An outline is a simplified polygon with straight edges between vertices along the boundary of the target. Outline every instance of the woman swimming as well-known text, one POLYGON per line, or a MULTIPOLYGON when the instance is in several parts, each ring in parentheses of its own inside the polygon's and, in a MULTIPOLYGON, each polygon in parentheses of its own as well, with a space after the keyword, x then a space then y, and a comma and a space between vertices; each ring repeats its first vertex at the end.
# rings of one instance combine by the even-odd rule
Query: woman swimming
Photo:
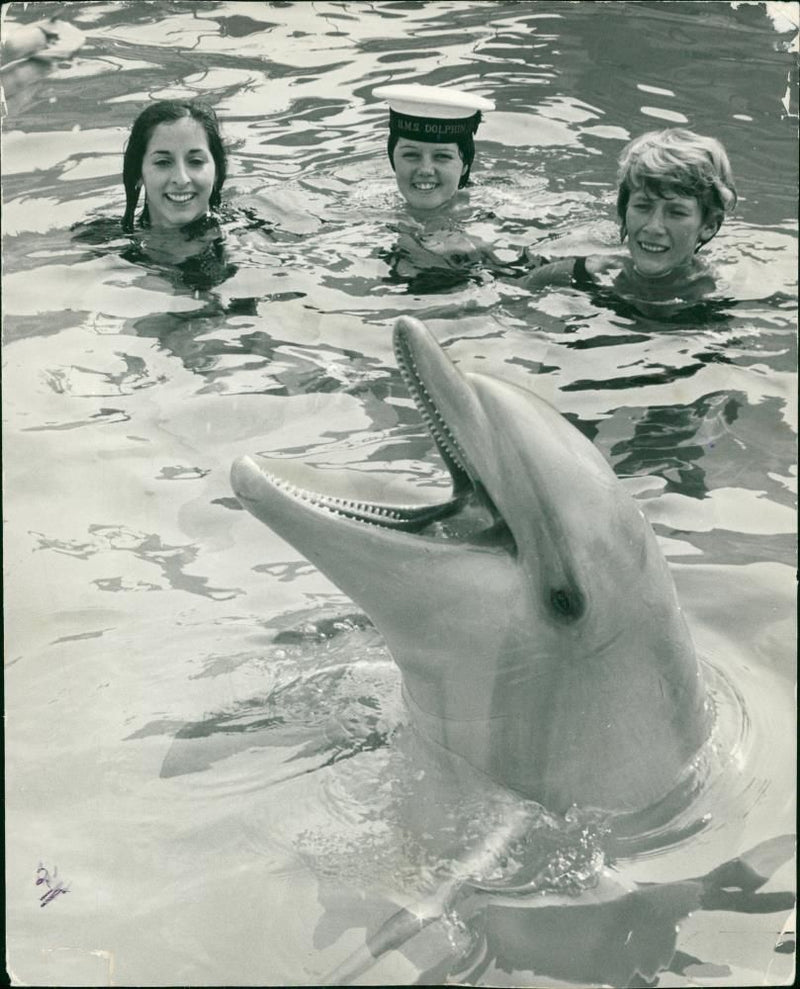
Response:
POLYGON ((475 156, 474 136, 480 124, 482 111, 494 109, 494 103, 480 96, 445 87, 418 85, 389 85, 374 90, 374 96, 388 100, 390 107, 389 132, 387 152, 401 194, 412 209, 423 211, 436 210, 451 201, 458 191, 469 183, 471 169, 475 156))
POLYGON ((210 106, 191 100, 167 100, 151 103, 135 119, 124 151, 123 176, 126 205, 121 227, 126 234, 136 233, 136 242, 122 256, 136 262, 154 262, 176 272, 181 284, 192 289, 210 288, 227 279, 236 269, 227 259, 217 215, 221 202, 221 191, 227 175, 227 155, 216 114, 210 106), (145 202, 137 220, 134 215, 143 189, 145 202))
POLYGON ((454 208, 465 200, 457 194, 469 185, 475 154, 474 137, 485 111, 494 109, 494 103, 480 96, 446 87, 410 84, 378 87, 373 94, 388 101, 390 106, 387 152, 399 191, 408 206, 408 214, 393 227, 398 235, 397 242, 384 258, 389 261, 392 281, 407 282, 411 291, 425 294, 449 289, 484 271, 503 267, 488 244, 462 230, 463 217, 454 208))
POLYGON ((628 256, 592 255, 544 263, 523 278, 522 284, 529 288, 547 285, 570 284, 582 288, 607 285, 619 296, 654 303, 695 302, 715 292, 717 285, 712 271, 696 253, 716 235, 726 215, 732 211, 738 199, 726 150, 718 140, 677 127, 643 134, 625 147, 619 159, 617 209, 622 242, 627 240, 628 256))
POLYGON ((148 106, 134 121, 124 155, 123 179, 126 195, 126 208, 122 223, 127 233, 133 229, 135 212, 141 189, 145 190, 145 203, 138 222, 143 227, 177 229, 206 216, 221 203, 221 190, 227 174, 227 157, 215 113, 210 107, 191 101, 159 101, 148 106))

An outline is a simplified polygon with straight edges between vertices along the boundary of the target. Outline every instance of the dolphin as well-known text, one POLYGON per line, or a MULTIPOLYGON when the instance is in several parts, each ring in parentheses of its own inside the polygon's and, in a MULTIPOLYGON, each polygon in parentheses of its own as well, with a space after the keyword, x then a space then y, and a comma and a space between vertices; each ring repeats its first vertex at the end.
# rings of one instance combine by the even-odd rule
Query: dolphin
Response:
POLYGON ((594 445, 536 393, 499 378, 459 370, 421 322, 402 316, 394 329, 394 349, 401 374, 451 476, 452 495, 437 502, 419 491, 404 504, 391 503, 391 486, 375 494, 373 480, 355 472, 350 480, 285 459, 244 456, 232 465, 231 484, 241 504, 299 551, 371 616, 401 672, 404 698, 418 733, 504 786, 561 814, 575 804, 621 814, 652 807, 690 777, 693 760, 711 731, 712 715, 701 671, 670 574, 650 526, 594 445))

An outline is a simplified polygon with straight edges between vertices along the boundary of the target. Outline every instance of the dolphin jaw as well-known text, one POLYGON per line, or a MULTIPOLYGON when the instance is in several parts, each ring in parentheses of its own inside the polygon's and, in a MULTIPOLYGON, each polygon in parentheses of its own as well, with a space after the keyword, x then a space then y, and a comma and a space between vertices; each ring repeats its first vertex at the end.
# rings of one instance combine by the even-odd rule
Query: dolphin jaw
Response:
POLYGON ((478 480, 475 470, 471 467, 463 449, 425 384, 416 364, 413 351, 408 342, 408 327, 413 325, 409 319, 399 321, 394 336, 394 350, 399 370, 409 392, 426 426, 451 474, 454 490, 458 490, 469 482, 473 484, 478 480))
POLYGON ((236 461, 232 470, 232 483, 237 496, 245 503, 258 504, 263 498, 265 484, 278 494, 312 511, 357 523, 410 532, 416 532, 436 521, 446 518, 459 510, 463 497, 454 497, 439 503, 397 505, 383 504, 363 499, 352 499, 303 487, 269 468, 283 461, 266 461, 262 457, 259 464, 251 457, 245 456, 236 461))
POLYGON ((353 526, 353 532, 364 530, 393 539, 395 546, 400 539, 437 545, 499 551, 511 557, 516 557, 516 546, 506 525, 485 502, 480 492, 471 487, 441 502, 400 505, 345 498, 298 485, 269 468, 284 462, 244 456, 234 462, 231 472, 232 487, 242 505, 273 528, 279 527, 279 513, 271 507, 278 504, 290 505, 309 519, 315 517, 339 526, 353 526))
MULTIPOLYGON (((437 542, 472 543, 481 548, 494 548, 516 556, 517 549, 511 532, 417 369, 414 353, 405 333, 414 320, 403 318, 395 331, 394 343, 399 369, 413 401, 442 458, 451 478, 452 495, 443 501, 412 505, 381 503, 367 497, 351 498, 311 489, 288 479, 285 460, 259 457, 257 462, 252 458, 244 457, 235 463, 231 476, 234 491, 243 503, 256 515, 266 492, 264 484, 299 507, 327 516, 333 520, 371 526, 437 542)), ((469 401, 470 389, 463 376, 446 358, 442 357, 442 366, 465 400, 469 401)), ((324 486, 324 470, 319 474, 324 486)), ((410 326, 412 337, 417 327, 410 326)))

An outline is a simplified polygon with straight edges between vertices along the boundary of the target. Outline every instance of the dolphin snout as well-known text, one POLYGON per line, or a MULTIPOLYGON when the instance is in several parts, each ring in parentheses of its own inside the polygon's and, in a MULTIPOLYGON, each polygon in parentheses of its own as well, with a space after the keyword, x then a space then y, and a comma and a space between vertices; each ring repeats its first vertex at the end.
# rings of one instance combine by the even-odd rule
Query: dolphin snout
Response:
POLYGON ((236 459, 231 468, 230 478, 232 487, 236 496, 246 500, 256 500, 261 492, 263 478, 261 472, 251 457, 245 455, 236 459))

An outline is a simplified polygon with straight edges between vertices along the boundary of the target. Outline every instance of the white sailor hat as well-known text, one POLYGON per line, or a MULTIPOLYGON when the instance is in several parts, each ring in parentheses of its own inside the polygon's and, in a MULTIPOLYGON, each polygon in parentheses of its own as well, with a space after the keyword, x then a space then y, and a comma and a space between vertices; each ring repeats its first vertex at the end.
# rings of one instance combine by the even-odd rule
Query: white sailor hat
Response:
POLYGON ((390 129, 392 133, 414 140, 442 143, 455 142, 460 138, 474 134, 481 119, 481 111, 494 109, 494 103, 480 96, 447 87, 431 86, 415 84, 400 84, 378 87, 372 92, 376 97, 387 100, 390 106, 390 129))

